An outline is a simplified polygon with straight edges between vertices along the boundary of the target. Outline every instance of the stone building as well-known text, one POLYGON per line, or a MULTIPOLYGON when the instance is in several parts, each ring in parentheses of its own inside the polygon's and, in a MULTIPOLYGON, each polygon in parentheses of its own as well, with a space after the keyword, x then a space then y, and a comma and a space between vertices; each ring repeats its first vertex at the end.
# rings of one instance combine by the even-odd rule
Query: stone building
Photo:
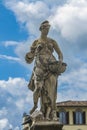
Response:
POLYGON ((61 123, 64 125, 63 128, 63 130, 87 130, 87 101, 66 101, 62 102, 58 102, 57 105, 57 114, 61 123))

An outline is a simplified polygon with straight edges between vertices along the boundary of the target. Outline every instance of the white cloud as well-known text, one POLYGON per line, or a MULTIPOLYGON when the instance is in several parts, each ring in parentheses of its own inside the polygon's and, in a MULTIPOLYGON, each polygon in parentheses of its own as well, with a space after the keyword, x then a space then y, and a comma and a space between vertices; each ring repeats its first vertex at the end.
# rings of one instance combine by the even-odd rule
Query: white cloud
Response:
POLYGON ((8 80, 0 80, 0 90, 1 94, 0 92, 1 105, 0 108, 1 106, 0 115, 1 118, 0 123, 0 130, 6 130, 10 128, 11 126, 11 124, 13 124, 13 128, 12 129, 16 130, 20 129, 19 126, 21 127, 21 123, 22 117, 23 112, 26 111, 26 112, 30 110, 33 105, 33 101, 32 101, 33 99, 32 92, 28 90, 27 86, 28 82, 23 78, 17 77, 19 78, 12 78, 10 76, 8 80), (10 122, 12 123, 9 123, 10 122))
MULTIPOLYGON (((72 71, 66 74, 66 76, 63 76, 62 74, 61 79, 61 83, 59 84, 64 83, 66 83, 70 85, 71 85, 71 88, 73 84, 73 87, 77 87, 76 86, 79 88, 87 89, 87 82, 86 78, 87 74, 87 63, 83 63, 82 66, 81 66, 77 69, 76 70, 72 70, 72 71)), ((76 88, 74 88, 74 89, 75 89, 76 88)))
POLYGON ((59 89, 58 87, 59 92, 58 95, 59 95, 57 100, 59 101, 60 100, 71 100, 69 99, 74 100, 87 100, 87 77, 86 79, 87 75, 87 65, 86 63, 82 63, 84 64, 79 68, 63 75, 59 78, 59 89))
POLYGON ((0 119, 0 130, 7 130, 9 127, 9 129, 13 127, 12 126, 9 122, 7 118, 2 118, 4 119, 0 119))
POLYGON ((74 100, 74 101, 78 100, 76 101, 85 101, 86 100, 87 102, 87 93, 86 92, 78 91, 78 89, 75 89, 71 88, 73 89, 69 89, 66 91, 62 91, 58 93, 57 102, 60 101, 74 100))
MULTIPOLYGON (((24 107, 26 107, 25 103, 26 104, 30 104, 31 105, 33 103, 32 98, 33 100, 32 96, 32 92, 28 90, 27 85, 28 83, 25 79, 21 78, 12 78, 10 77, 7 81, 5 80, 0 80, 0 87, 2 91, 3 89, 3 93, 4 91, 6 95, 7 93, 7 101, 9 104, 14 103, 19 110, 24 110, 24 107), (9 97, 8 94, 12 95, 9 97)), ((3 108, 2 109, 0 112, 1 115, 3 113, 7 111, 3 108)))
POLYGON ((33 40, 33 36, 30 36, 28 40, 26 41, 19 42, 15 41, 6 41, 2 42, 3 46, 7 47, 11 46, 9 47, 14 46, 15 46, 14 51, 15 54, 16 52, 17 57, 10 56, 8 55, 4 55, 0 54, 0 58, 5 60, 18 62, 19 64, 23 65, 31 70, 32 70, 33 66, 33 64, 31 65, 27 64, 25 60, 25 56, 28 51, 29 51, 30 47, 31 43, 32 45, 33 40))
POLYGON ((25 102, 25 100, 24 99, 20 99, 16 101, 16 105, 20 110, 24 108, 25 102))
POLYGON ((1 55, 0 53, 0 59, 4 59, 12 61, 20 62, 21 61, 20 58, 11 56, 5 55, 1 55))
POLYGON ((0 117, 6 116, 7 114, 7 110, 4 106, 0 111, 0 117))
POLYGON ((20 42, 14 41, 7 41, 2 43, 6 46, 5 47, 11 46, 15 46, 19 44, 20 44, 20 42))
POLYGON ((87 34, 87 16, 86 18, 87 10, 87 1, 85 0, 78 0, 80 1, 73 0, 69 0, 67 3, 62 6, 61 6, 57 8, 56 9, 56 13, 55 11, 52 15, 51 14, 49 18, 51 22, 51 23, 55 30, 60 31, 62 36, 68 40, 75 40, 79 37, 84 34, 87 34))
POLYGON ((20 128, 18 126, 13 129, 15 130, 20 130, 20 128))
POLYGON ((14 78, 8 77, 10 78, 6 81, 7 80, 0 80, 0 88, 1 88, 6 91, 13 95, 19 96, 26 92, 25 89, 27 85, 27 81, 25 79, 21 78, 14 78), (22 91, 21 92, 21 90, 22 90, 22 91))
POLYGON ((10 0, 9 2, 7 1, 5 2, 6 6, 12 10, 14 11, 12 12, 14 12, 16 16, 18 21, 21 23, 25 24, 26 28, 29 32, 30 33, 36 35, 37 35, 37 25, 39 25, 39 21, 43 20, 41 19, 46 19, 49 14, 49 10, 50 11, 48 7, 44 2, 40 1, 31 2, 27 1, 19 1, 21 0, 17 1, 14 1, 14 2, 10 0))
POLYGON ((5 1, 5 5, 14 12, 16 16, 18 21, 21 23, 25 24, 27 31, 28 29, 29 34, 34 34, 32 35, 38 36, 37 31, 37 30, 39 26, 42 21, 42 20, 49 19, 51 23, 53 28, 57 31, 60 32, 63 37, 69 40, 74 40, 81 36, 81 35, 86 34, 87 34, 87 16, 86 18, 87 10, 87 1, 85 0, 81 0, 77 1, 73 0, 67 0, 65 4, 64 0, 62 6, 60 1, 59 3, 57 0, 54 3, 53 0, 49 1, 46 2, 45 0, 41 1, 33 1, 31 2, 23 0, 24 1, 9 0, 11 1, 5 1))
POLYGON ((17 108, 22 111, 25 110, 23 109, 27 107, 27 104, 29 104, 28 109, 31 109, 33 105, 33 93, 30 91, 27 92, 26 90, 26 96, 22 95, 24 97, 21 98, 20 96, 18 99, 15 103, 17 108), (26 103, 26 107, 25 105, 26 103))
POLYGON ((7 7, 8 7, 14 11, 17 16, 19 16, 19 20, 22 22, 26 22, 28 20, 29 22, 28 18, 30 17, 33 18, 31 17, 38 18, 46 16, 44 15, 46 14, 42 11, 44 10, 48 12, 48 8, 46 4, 44 2, 40 1, 31 2, 27 1, 28 2, 22 1, 18 0, 20 1, 14 1, 14 2, 11 0, 7 2, 6 0, 6 2, 7 7))
MULTIPOLYGON (((26 28, 29 33, 29 39, 18 45, 15 51, 18 56, 21 57, 22 62, 25 66, 29 66, 25 64, 24 58, 25 54, 29 47, 29 46, 39 34, 39 30, 38 29, 41 22, 46 19, 49 19, 52 25, 51 36, 56 38, 57 41, 61 41, 58 43, 63 45, 59 46, 61 47, 62 46, 64 53, 67 59, 68 55, 72 58, 72 56, 70 48, 72 48, 72 53, 76 49, 76 53, 81 53, 78 51, 82 51, 82 46, 86 46, 86 42, 85 44, 83 44, 84 40, 81 44, 77 41, 76 43, 75 40, 80 38, 83 39, 83 35, 86 35, 87 33, 87 16, 86 18, 87 10, 87 1, 85 0, 78 0, 80 1, 70 0, 64 0, 62 5, 60 4, 59 3, 61 3, 61 1, 58 3, 58 1, 53 2, 53 6, 50 7, 51 4, 52 6, 52 1, 54 0, 48 1, 46 2, 45 0, 41 1, 37 1, 31 0, 32 1, 22 0, 23 1, 17 0, 8 0, 10 1, 5 1, 5 3, 6 7, 13 11, 16 16, 17 21, 18 21, 26 28), (67 45, 71 43, 74 41, 76 44, 76 48, 73 45, 67 45), (63 37, 68 40, 70 42, 63 41, 62 40, 63 37), (65 42, 65 44, 64 45, 63 42, 65 42), (32 41, 31 39, 32 36, 32 41), (65 51, 68 50, 67 52, 65 51), (66 3, 64 2, 66 1, 66 3), (61 35, 62 37, 60 37, 61 35), (81 37, 82 35, 82 38, 81 37)), ((83 53, 87 53, 86 51, 83 51, 83 53)), ((69 60, 68 61, 69 63, 69 60)))

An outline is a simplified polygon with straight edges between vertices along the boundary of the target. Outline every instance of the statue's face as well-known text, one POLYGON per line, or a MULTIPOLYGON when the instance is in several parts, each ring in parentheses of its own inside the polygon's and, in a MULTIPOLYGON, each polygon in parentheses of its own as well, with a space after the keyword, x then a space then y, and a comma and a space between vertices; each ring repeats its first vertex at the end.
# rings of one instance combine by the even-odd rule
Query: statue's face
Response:
POLYGON ((46 24, 45 23, 42 27, 41 31, 43 35, 47 35, 49 31, 50 27, 50 25, 46 24))

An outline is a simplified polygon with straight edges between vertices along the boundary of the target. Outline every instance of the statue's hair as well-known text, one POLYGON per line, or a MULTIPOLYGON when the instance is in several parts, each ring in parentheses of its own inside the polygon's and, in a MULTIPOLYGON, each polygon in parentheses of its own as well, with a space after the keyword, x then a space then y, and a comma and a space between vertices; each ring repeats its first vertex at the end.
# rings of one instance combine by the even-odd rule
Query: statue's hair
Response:
POLYGON ((42 29, 44 24, 47 23, 49 24, 49 22, 50 21, 46 20, 45 21, 41 23, 39 30, 41 31, 41 29, 42 29))
POLYGON ((41 23, 41 25, 47 23, 49 23, 49 21, 45 20, 45 21, 41 23))

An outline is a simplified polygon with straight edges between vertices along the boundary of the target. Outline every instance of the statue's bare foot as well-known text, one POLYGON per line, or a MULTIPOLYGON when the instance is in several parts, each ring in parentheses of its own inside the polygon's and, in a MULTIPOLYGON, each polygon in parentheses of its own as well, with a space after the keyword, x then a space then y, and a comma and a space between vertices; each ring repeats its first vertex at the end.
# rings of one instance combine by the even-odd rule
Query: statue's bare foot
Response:
POLYGON ((54 121, 58 121, 58 118, 56 114, 56 111, 53 111, 53 119, 54 121))
POLYGON ((58 118, 57 117, 53 117, 53 121, 58 121, 58 118))
POLYGON ((51 119, 48 117, 46 117, 46 120, 50 121, 51 119))
POLYGON ((30 110, 30 114, 31 114, 36 110, 37 106, 35 106, 30 110))

